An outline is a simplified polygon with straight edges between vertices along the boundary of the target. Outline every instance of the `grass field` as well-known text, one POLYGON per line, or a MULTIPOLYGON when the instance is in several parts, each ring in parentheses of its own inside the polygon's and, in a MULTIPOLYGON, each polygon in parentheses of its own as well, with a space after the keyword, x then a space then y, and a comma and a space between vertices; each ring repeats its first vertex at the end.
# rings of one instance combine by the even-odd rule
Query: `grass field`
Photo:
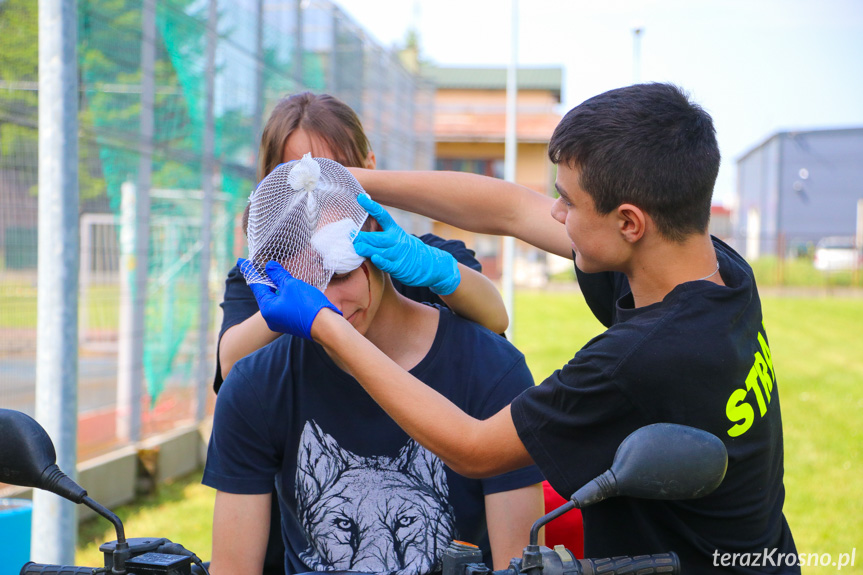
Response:
POLYGON ((766 256, 758 259, 752 265, 760 288, 774 286, 822 288, 827 289, 838 287, 863 287, 863 270, 840 270, 828 272, 823 272, 815 269, 811 258, 788 258, 781 260, 774 256, 766 256))
MULTIPOLYGON (((811 258, 790 258, 779 261, 775 256, 765 256, 751 264, 761 288, 778 286, 791 287, 803 287, 828 291, 834 288, 863 287, 863 270, 847 270, 825 273, 814 269, 811 258)), ((0 273, 0 328, 35 328, 37 319, 36 282, 35 272, 11 274, 5 279, 0 273)), ((89 326, 107 329, 116 329, 119 301, 119 286, 115 283, 94 284, 88 288, 86 306, 83 299, 79 315, 89 326)), ((571 270, 561 274, 562 283, 572 285, 573 275, 571 270)))
MULTIPOLYGON (((34 278, 20 279, 6 279, 0 285, 0 328, 24 328, 35 329, 37 324, 37 286, 34 278)), ((79 319, 88 326, 116 330, 118 321, 119 289, 118 285, 99 285, 89 287, 87 304, 79 306, 79 319)))
MULTIPOLYGON (((863 324, 863 298, 799 298, 763 297, 765 320, 780 386, 785 434, 787 497, 785 511, 801 553, 849 553, 856 547, 856 570, 863 571, 863 432, 863 348, 860 331, 863 324)), ((580 295, 575 291, 518 292, 516 296, 515 343, 525 354, 537 382, 570 359, 575 350, 603 329, 589 312, 580 295)), ((119 510, 129 536, 167 536, 208 558, 210 553, 210 527, 213 492, 199 485, 200 474, 161 489, 159 497, 119 510)), ((101 565, 96 544, 114 537, 103 523, 90 523, 81 530, 78 564, 101 565)), ((836 568, 806 568, 803 573, 834 573, 836 568)), ((855 571, 847 567, 842 573, 855 571)))

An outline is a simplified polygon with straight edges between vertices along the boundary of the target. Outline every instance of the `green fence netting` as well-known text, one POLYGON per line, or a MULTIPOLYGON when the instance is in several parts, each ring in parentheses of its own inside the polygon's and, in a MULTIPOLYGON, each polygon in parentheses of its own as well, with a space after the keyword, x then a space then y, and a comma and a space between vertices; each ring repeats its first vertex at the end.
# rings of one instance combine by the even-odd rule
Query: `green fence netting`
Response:
MULTIPOLYGON (((170 391, 195 384, 200 337, 208 337, 212 353, 224 276, 244 247, 236 222, 255 183, 257 142, 264 120, 277 100, 299 90, 327 91, 339 97, 359 111, 381 163, 393 169, 417 168, 410 142, 427 145, 428 134, 416 134, 411 121, 420 81, 406 73, 393 53, 378 46, 332 2, 325 0, 218 0, 214 24, 209 19, 210 0, 155 0, 152 141, 144 142, 141 135, 142 94, 143 0, 78 0, 79 172, 81 231, 80 377, 83 391, 93 379, 115 377, 123 271, 120 262, 123 228, 123 189, 149 196, 147 283, 142 367, 152 408, 170 391), (213 188, 209 283, 201 289, 201 224, 207 85, 213 85, 213 188), (208 333, 198 333, 201 297, 211 306, 213 323, 208 333), (151 149, 149 190, 139 190, 144 149, 151 149), (213 49, 215 67, 207 71, 208 46, 213 49)), ((32 379, 35 358, 38 161, 38 3, 31 0, 0 0, 0 370, 12 376, 0 380, 0 398, 5 406, 15 381, 32 379)))

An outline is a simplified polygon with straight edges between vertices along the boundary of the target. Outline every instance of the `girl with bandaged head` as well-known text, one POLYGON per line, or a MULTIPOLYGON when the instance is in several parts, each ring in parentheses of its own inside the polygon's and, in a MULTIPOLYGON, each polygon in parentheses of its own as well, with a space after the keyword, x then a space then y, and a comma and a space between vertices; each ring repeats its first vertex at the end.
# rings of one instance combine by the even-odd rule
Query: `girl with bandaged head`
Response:
MULTIPOLYGON (((301 159, 304 154, 310 153, 312 157, 332 159, 347 167, 374 168, 377 160, 359 119, 351 108, 333 96, 304 92, 281 100, 275 107, 263 131, 258 160, 258 180, 262 180, 280 164, 301 159)), ((392 273, 396 289, 414 301, 444 304, 462 316, 475 321, 500 334, 507 328, 508 320, 501 297, 493 284, 480 273, 482 267, 461 241, 445 240, 432 234, 426 234, 419 238, 423 243, 444 250, 458 261, 459 278, 452 293, 432 292, 423 281, 431 281, 416 272, 415 260, 406 259, 403 266, 388 270, 392 273)), ((236 266, 228 275, 223 308, 223 321, 220 333, 214 387, 217 393, 224 378, 237 360, 275 340, 280 334, 269 329, 260 314, 255 300, 236 266)), ((243 230, 247 228, 248 206, 243 216, 243 230)))
MULTIPOLYGON (((286 335, 236 363, 224 381, 217 402, 203 482, 216 489, 211 574, 264 573, 269 525, 277 528, 285 545, 282 559, 285 573, 328 571, 422 575, 439 570, 442 552, 453 538, 479 543, 487 561, 501 569, 523 549, 532 521, 543 512, 541 477, 533 466, 480 481, 455 474, 440 459, 408 437, 322 346, 302 337, 286 335), (269 521, 273 501, 279 506, 278 524, 269 521)), ((308 155, 278 166, 260 183, 251 197, 248 222, 249 259, 240 259, 239 266, 264 311, 278 292, 278 305, 302 305, 295 296, 315 300, 339 314, 394 362, 415 374, 424 384, 480 419, 496 412, 533 383, 522 354, 499 335, 444 308, 415 302, 398 293, 386 268, 415 279, 444 294, 457 288, 460 278, 453 258, 404 233, 381 206, 370 200, 350 173, 337 162, 308 155), (354 240, 363 233, 362 245, 376 244, 374 261, 356 252, 354 240), (308 292, 294 294, 284 287, 299 284, 291 276, 302 278, 308 292)), ((277 323, 268 326, 275 332, 306 330, 311 326, 284 326, 277 323)))

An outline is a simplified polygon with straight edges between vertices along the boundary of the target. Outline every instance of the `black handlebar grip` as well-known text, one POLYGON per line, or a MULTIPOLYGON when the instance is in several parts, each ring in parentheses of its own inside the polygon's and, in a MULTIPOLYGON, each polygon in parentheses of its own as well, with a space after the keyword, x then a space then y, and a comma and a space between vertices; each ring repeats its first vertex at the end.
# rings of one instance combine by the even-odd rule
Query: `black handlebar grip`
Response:
POLYGON ((91 575, 96 568, 92 567, 87 567, 65 566, 29 562, 21 568, 19 575, 91 575))
POLYGON ((680 575, 680 564, 678 556, 673 552, 659 554, 636 556, 625 556, 602 559, 585 559, 579 560, 583 571, 583 575, 610 575, 635 574, 641 575, 658 574, 667 574, 680 575))

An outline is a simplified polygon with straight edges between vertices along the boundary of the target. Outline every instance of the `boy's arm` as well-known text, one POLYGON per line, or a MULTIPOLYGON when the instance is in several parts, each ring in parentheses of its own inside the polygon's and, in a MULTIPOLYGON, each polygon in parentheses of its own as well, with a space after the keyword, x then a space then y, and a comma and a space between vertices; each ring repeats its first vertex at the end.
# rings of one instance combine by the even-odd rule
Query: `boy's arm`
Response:
POLYGON ((486 420, 478 420, 465 413, 446 398, 404 370, 361 335, 341 316, 322 308, 311 327, 311 336, 344 363, 349 371, 375 400, 405 432, 442 459, 444 463, 461 475, 477 478, 496 475, 532 464, 532 459, 518 436, 508 406, 486 420))
MULTIPOLYGON (((542 484, 540 483, 518 489, 490 494, 485 496, 486 517, 493 561, 495 570, 505 569, 512 558, 521 557, 524 547, 528 545, 530 529, 535 521, 544 515, 544 500, 542 484)), ((540 532, 539 545, 544 544, 544 533, 540 532)))
POLYGON ((461 172, 368 170, 351 167, 351 172, 370 195, 381 203, 420 214, 472 232, 514 236, 545 251, 572 259, 572 246, 564 227, 550 216, 554 199, 523 186, 494 178, 461 172))
POLYGON ((276 262, 267 262, 266 272, 278 289, 274 290, 263 284, 252 284, 259 307, 271 330, 316 340, 338 359, 376 401, 405 432, 439 457, 456 472, 467 477, 488 477, 524 467, 533 463, 515 428, 508 405, 487 419, 479 420, 467 414, 442 395, 422 382, 400 367, 358 332, 333 306, 321 291, 293 277, 276 262))
POLYGON ((239 573, 257 575, 262 573, 269 533, 271 494, 242 495, 217 491, 215 501, 213 525, 213 546, 209 571, 213 575, 233 575, 239 573))

